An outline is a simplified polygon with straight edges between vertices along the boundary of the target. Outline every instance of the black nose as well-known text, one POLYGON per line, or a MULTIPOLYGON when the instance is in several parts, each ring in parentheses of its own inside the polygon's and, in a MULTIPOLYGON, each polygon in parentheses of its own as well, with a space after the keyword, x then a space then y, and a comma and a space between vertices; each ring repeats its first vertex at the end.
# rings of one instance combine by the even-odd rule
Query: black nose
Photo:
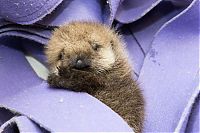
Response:
POLYGON ((82 69, 87 68, 89 67, 89 63, 84 59, 77 59, 75 64, 74 68, 78 69, 82 69))

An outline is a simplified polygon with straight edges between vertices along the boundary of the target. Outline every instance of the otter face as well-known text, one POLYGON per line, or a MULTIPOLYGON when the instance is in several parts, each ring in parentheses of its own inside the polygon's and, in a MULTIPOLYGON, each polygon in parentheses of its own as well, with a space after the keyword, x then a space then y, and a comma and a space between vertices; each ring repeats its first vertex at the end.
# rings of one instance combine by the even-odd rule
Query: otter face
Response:
POLYGON ((73 40, 66 42, 69 43, 65 45, 63 44, 61 48, 59 53, 57 55, 57 60, 56 60, 54 65, 52 66, 56 73, 58 72, 59 75, 59 70, 60 68, 64 69, 69 69, 82 71, 86 71, 90 72, 97 73, 105 71, 108 71, 112 66, 115 61, 115 56, 110 43, 109 41, 108 44, 101 44, 103 43, 89 38, 88 39, 78 40, 73 40))
MULTIPOLYGON (((50 73, 49 80, 52 83, 55 78, 59 78, 58 81, 59 83, 61 80, 74 81, 73 85, 78 83, 76 82, 80 82, 80 86, 84 87, 83 86, 83 82, 86 87, 94 85, 101 84, 103 78, 102 75, 107 75, 112 68, 117 59, 116 53, 116 46, 119 40, 116 34, 111 30, 109 28, 99 24, 83 22, 75 22, 77 23, 72 23, 65 26, 61 26, 60 28, 56 29, 52 36, 50 40, 47 48, 45 52, 47 56, 50 69, 50 73)), ((60 83, 59 86, 66 87, 70 86, 60 83)))
POLYGON ((61 76, 63 72, 68 69, 69 70, 79 71, 92 72, 97 74, 103 72, 109 71, 112 67, 115 61, 116 60, 115 55, 113 48, 113 36, 114 36, 111 30, 109 30, 103 26, 98 24, 90 23, 73 23, 66 26, 61 27, 56 30, 55 31, 50 41, 49 42, 46 52, 50 66, 50 69, 51 73, 55 73, 56 75, 61 76))

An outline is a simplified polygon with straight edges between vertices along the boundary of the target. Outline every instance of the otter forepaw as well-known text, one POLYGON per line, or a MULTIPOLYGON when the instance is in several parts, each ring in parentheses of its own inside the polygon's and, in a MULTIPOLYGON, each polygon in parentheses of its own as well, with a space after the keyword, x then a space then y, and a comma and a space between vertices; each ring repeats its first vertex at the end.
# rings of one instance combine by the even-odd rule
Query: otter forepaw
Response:
POLYGON ((47 81, 51 87, 59 87, 59 77, 58 76, 54 74, 50 74, 48 77, 47 81))
POLYGON ((73 87, 73 84, 68 80, 63 77, 61 77, 55 74, 50 74, 48 77, 47 81, 51 87, 62 87, 67 89, 73 87))

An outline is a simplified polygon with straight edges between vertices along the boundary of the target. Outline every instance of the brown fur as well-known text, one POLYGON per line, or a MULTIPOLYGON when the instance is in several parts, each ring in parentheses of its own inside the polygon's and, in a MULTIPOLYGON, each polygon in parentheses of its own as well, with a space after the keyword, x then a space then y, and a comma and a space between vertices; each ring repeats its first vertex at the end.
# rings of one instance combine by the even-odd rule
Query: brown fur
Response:
POLYGON ((140 90, 135 82, 132 78, 132 72, 130 64, 129 66, 127 55, 126 55, 123 43, 120 38, 114 31, 103 25, 95 23, 87 22, 74 22, 67 25, 62 26, 54 31, 52 37, 49 42, 46 52, 51 73, 48 78, 48 82, 51 86, 62 87, 70 89, 74 91, 83 91, 88 93, 95 97, 107 105, 121 116, 137 133, 142 132, 143 123, 144 115, 144 102, 142 94, 140 90), (73 61, 78 57, 82 57, 86 58, 91 67, 85 68, 87 69, 81 70, 73 69, 73 61), (94 46, 98 43, 98 47, 94 46))

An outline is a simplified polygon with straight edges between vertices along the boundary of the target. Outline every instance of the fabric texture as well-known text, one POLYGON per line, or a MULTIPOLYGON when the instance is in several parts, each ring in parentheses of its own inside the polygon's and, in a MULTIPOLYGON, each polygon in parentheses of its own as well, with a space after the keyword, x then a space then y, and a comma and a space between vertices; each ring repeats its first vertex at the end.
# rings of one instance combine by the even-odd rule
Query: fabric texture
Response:
POLYGON ((35 132, 39 133, 75 131, 83 132, 84 131, 93 132, 97 131, 102 132, 114 131, 128 132, 132 130, 121 117, 104 104, 93 97, 85 93, 76 93, 62 89, 50 88, 44 79, 38 76, 27 60, 27 56, 31 56, 41 63, 46 67, 46 58, 44 54, 44 46, 46 46, 53 30, 59 26, 74 21, 89 21, 106 24, 115 29, 121 34, 126 46, 129 56, 130 61, 134 71, 134 77, 138 82, 141 88, 145 98, 145 119, 144 132, 200 132, 199 125, 199 39, 199 4, 199 0, 138 0, 89 0, 85 1, 79 0, 16 0, 12 1, 8 0, 2 0, 0 3, 0 132, 6 133, 17 132, 35 132))

